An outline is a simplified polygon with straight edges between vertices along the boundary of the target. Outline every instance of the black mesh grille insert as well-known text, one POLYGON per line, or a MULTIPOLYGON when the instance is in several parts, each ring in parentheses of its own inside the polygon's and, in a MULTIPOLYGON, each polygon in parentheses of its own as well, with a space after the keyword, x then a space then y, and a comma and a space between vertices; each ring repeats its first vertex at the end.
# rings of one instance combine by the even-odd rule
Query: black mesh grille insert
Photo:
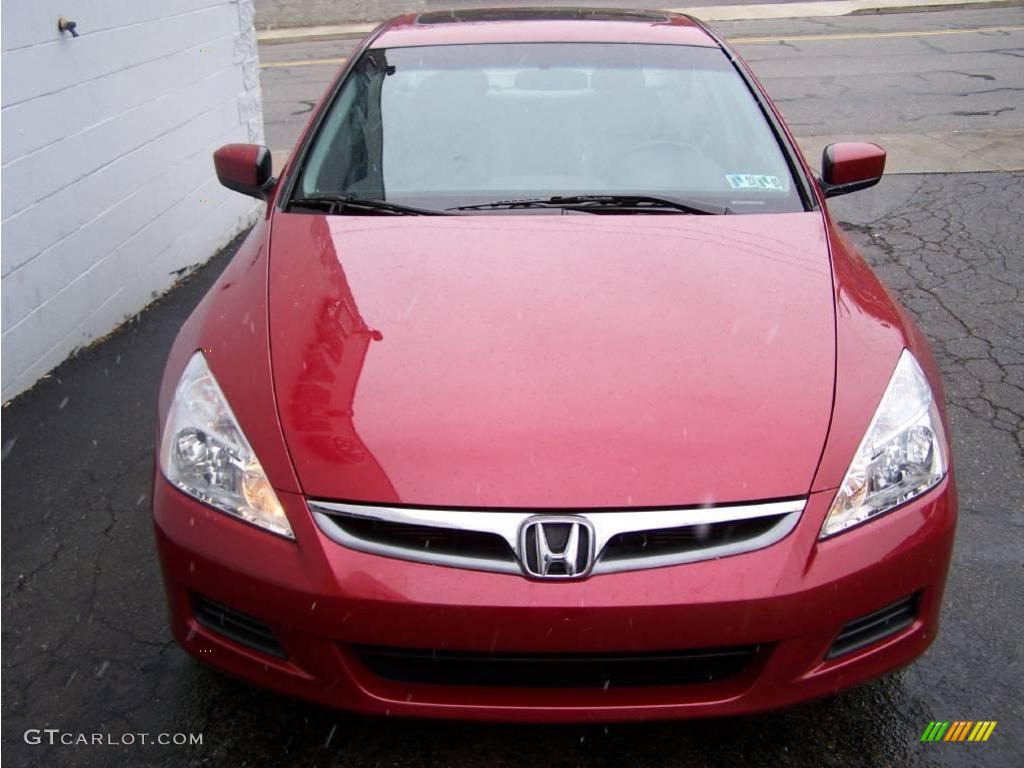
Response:
POLYGON ((513 553, 505 540, 499 536, 489 533, 449 528, 406 524, 373 519, 339 515, 332 518, 334 523, 351 535, 366 541, 409 549, 427 551, 435 553, 494 560, 514 561, 513 553))
POLYGON ((260 620, 205 597, 192 593, 192 608, 195 619, 203 627, 245 646, 269 655, 284 658, 285 654, 268 625, 260 620))
POLYGON ((766 533, 779 523, 781 517, 771 516, 702 525, 694 525, 625 533, 614 536, 607 545, 602 560, 610 560, 649 557, 682 553, 749 540, 766 533))
POLYGON ((665 14, 651 11, 584 8, 484 8, 438 11, 421 13, 416 18, 417 23, 427 25, 468 22, 537 21, 561 21, 572 20, 626 22, 664 23, 670 20, 665 14))
POLYGON ((919 600, 919 595, 915 594, 882 609, 862 617, 846 625, 839 634, 826 655, 828 660, 850 653, 896 633, 910 626, 916 618, 919 600))
POLYGON ((584 687, 613 688, 698 684, 722 680, 739 674, 748 666, 759 650, 759 646, 637 653, 568 654, 521 654, 426 650, 358 646, 353 649, 365 666, 378 677, 407 683, 495 687, 570 688, 584 687))

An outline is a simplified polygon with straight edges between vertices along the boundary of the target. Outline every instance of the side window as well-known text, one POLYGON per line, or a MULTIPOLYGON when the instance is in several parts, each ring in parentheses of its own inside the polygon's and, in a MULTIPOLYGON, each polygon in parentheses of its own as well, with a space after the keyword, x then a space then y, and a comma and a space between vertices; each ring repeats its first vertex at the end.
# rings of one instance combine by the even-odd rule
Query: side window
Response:
POLYGON ((379 91, 382 79, 357 72, 351 76, 327 118, 308 162, 302 181, 302 190, 304 194, 346 191, 360 196, 383 197, 381 170, 381 136, 379 91))

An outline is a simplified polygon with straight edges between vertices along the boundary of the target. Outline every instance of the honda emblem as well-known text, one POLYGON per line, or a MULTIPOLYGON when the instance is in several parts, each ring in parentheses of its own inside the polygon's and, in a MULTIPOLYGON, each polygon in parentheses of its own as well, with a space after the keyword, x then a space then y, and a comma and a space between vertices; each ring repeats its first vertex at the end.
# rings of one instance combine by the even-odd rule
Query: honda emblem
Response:
POLYGON ((588 575, 593 564, 595 540, 593 526, 586 518, 578 516, 534 516, 521 523, 519 539, 519 556, 521 566, 526 574, 535 578, 552 579, 578 578, 588 575))

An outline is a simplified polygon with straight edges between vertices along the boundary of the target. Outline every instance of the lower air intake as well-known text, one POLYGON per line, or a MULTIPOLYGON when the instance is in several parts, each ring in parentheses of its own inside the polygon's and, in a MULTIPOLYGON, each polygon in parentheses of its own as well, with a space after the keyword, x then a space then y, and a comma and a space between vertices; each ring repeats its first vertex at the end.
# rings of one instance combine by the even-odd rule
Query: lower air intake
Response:
POLYGON ((919 595, 915 594, 877 611, 855 620, 846 625, 837 637, 826 655, 826 659, 833 659, 853 652, 899 632, 912 625, 917 616, 919 599, 919 595))
POLYGON ((284 659, 285 654, 269 626, 260 620, 198 594, 192 594, 192 609, 195 620, 206 629, 256 651, 284 659))
POLYGON ((572 654, 485 653, 358 646, 353 649, 365 666, 378 677, 406 683, 495 687, 556 688, 611 688, 686 685, 713 682, 736 676, 746 669, 760 649, 756 646, 643 653, 572 654))

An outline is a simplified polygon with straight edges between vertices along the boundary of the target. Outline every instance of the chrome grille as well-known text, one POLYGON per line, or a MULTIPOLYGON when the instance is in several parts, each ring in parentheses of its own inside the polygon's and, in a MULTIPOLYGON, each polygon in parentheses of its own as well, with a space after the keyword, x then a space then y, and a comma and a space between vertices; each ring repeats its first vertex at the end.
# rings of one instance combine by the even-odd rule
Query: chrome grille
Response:
MULTIPOLYGON (((588 573, 602 574, 681 564, 743 553, 768 546, 785 537, 795 526, 806 501, 796 500, 688 509, 574 511, 550 510, 552 518, 572 517, 588 521, 594 532, 594 563, 588 573)), ((522 573, 526 552, 521 552, 520 533, 525 522, 544 517, 548 513, 534 510, 520 512, 392 507, 310 500, 308 504, 318 525, 332 540, 352 549, 405 560, 494 572, 522 573)))

